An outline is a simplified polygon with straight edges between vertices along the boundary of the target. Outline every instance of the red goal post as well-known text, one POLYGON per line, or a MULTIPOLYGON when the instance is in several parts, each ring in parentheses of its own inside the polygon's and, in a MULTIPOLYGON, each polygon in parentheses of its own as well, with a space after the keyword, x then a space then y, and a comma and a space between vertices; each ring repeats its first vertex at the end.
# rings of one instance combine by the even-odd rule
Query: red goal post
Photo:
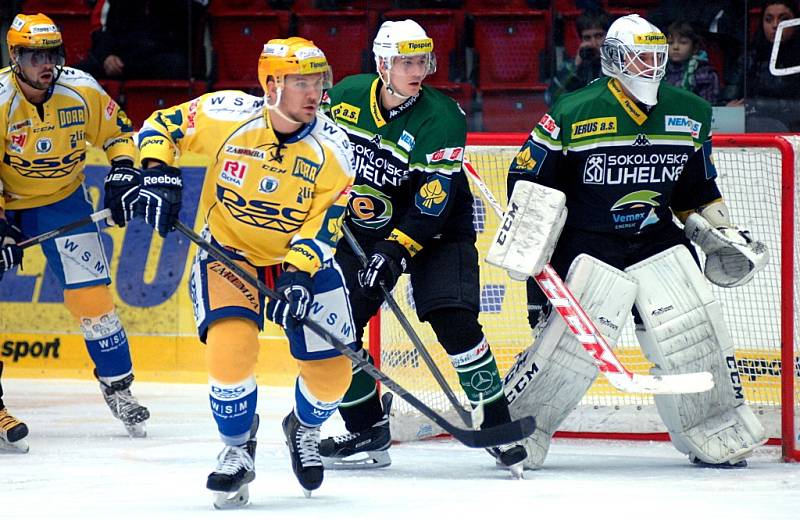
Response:
MULTIPOLYGON (((770 435, 770 444, 781 444, 784 460, 800 461, 799 436, 800 392, 800 296, 796 287, 800 274, 800 225, 795 218, 800 200, 795 172, 800 164, 800 137, 766 134, 714 135, 714 159, 719 173, 718 182, 731 210, 734 223, 751 228, 755 237, 765 242, 771 252, 771 262, 751 283, 736 289, 713 288, 723 308, 737 351, 737 361, 746 398, 770 435)), ((524 286, 482 261, 499 220, 475 190, 475 224, 478 235, 481 277, 481 321, 503 375, 511 365, 515 356, 531 342, 530 328, 527 323, 524 286)), ((619 393, 600 376, 580 404, 565 422, 556 436, 621 439, 668 440, 667 434, 655 410, 651 396, 619 393)), ((446 414, 450 406, 393 316, 385 308, 369 326, 369 349, 383 370, 430 405, 446 414)), ((505 179, 508 166, 527 135, 517 133, 469 133, 467 156, 499 201, 505 199, 505 179)), ((404 277, 393 293, 450 383, 465 401, 447 357, 428 325, 417 322, 408 277, 404 277)), ((392 434, 396 440, 414 440, 438 434, 439 430, 399 399, 392 420, 392 434)), ((646 374, 650 366, 641 354, 630 322, 615 350, 623 363, 632 371, 646 374)))

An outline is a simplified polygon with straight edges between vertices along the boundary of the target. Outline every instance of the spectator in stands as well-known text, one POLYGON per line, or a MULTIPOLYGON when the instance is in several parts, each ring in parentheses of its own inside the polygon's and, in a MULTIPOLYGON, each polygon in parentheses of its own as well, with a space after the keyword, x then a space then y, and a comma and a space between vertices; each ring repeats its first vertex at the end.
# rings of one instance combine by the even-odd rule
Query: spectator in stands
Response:
POLYGON ((719 77, 717 72, 709 62, 706 52, 702 48, 702 39, 689 22, 678 21, 671 24, 667 31, 667 36, 669 47, 665 79, 668 83, 688 90, 707 100, 712 104, 717 104, 720 92, 719 77))
POLYGON ((663 0, 659 6, 648 12, 647 19, 666 33, 667 28, 673 23, 683 21, 690 23, 697 34, 707 42, 712 42, 722 51, 723 67, 724 80, 726 84, 732 80, 728 74, 736 69, 736 65, 744 49, 746 20, 746 3, 741 0, 663 0))
MULTIPOLYGON (((728 104, 733 106, 745 104, 746 108, 748 131, 800 131, 800 111, 796 105, 800 96, 800 74, 784 76, 774 76, 769 69, 770 58, 778 24, 782 21, 798 17, 798 8, 795 0, 767 0, 762 7, 759 25, 747 54, 741 59, 734 82, 726 88, 726 99, 732 99, 728 104)), ((800 65, 800 33, 795 26, 783 31, 776 63, 778 69, 800 65)))
POLYGON ((552 80, 545 94, 545 100, 551 107, 561 95, 581 88, 602 75, 600 60, 600 48, 605 38, 610 22, 609 16, 604 11, 585 11, 576 20, 576 26, 581 42, 574 60, 566 59, 552 80))
POLYGON ((88 57, 76 66, 98 78, 125 79, 189 79, 190 28, 197 11, 207 4, 209 0, 98 0, 93 13, 100 28, 92 33, 92 46, 88 57))

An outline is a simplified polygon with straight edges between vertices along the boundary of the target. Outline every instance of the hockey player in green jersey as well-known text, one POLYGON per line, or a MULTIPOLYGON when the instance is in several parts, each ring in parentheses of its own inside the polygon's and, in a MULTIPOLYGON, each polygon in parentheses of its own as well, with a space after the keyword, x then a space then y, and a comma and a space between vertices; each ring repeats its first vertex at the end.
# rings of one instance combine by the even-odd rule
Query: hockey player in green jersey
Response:
MULTIPOLYGON (((733 342, 722 319, 721 309, 700 272, 692 241, 706 253, 705 278, 726 288, 746 283, 766 262, 766 249, 745 230, 733 225, 715 180, 717 173, 711 157, 711 106, 700 97, 662 82, 667 58, 667 40, 657 28, 637 15, 628 15, 612 23, 600 53, 606 77, 561 98, 549 113, 543 116, 511 164, 507 178, 510 197, 518 181, 527 180, 565 193, 568 217, 551 259, 552 266, 566 281, 612 347, 634 307, 636 333, 645 355, 655 365, 654 375, 706 371, 714 375, 715 388, 703 393, 655 396, 656 406, 676 448, 698 464, 737 467, 765 440, 763 428, 745 402, 735 359, 733 342), (674 215, 687 224, 683 230, 672 221, 674 215)), ((528 451, 525 468, 542 466, 552 435, 595 380, 598 370, 555 313, 547 316, 547 300, 532 280, 528 280, 529 321, 540 330, 533 345, 519 356, 506 378, 506 388, 525 388, 509 395, 512 416, 536 415, 537 431, 524 442, 528 451)))
MULTIPOLYGON (((479 321, 479 272, 472 211, 473 199, 461 168, 466 138, 466 118, 457 103, 437 90, 421 85, 426 76, 436 71, 433 43, 421 26, 411 20, 385 22, 379 29, 373 47, 378 74, 351 75, 330 90, 323 103, 353 143, 356 163, 356 176, 345 222, 370 259, 365 269, 346 241, 341 240, 336 255, 348 285, 359 346, 368 320, 377 312, 383 302, 381 284, 391 291, 401 274, 409 273, 419 320, 429 322, 458 373, 462 388, 474 406, 483 394, 485 427, 510 421, 497 366, 479 321), (470 383, 480 379, 480 388, 470 383)), ((319 452, 333 468, 344 463, 343 458, 363 451, 367 456, 361 467, 389 465, 388 401, 381 406, 374 380, 360 370, 353 373, 353 381, 339 408, 349 434, 322 440, 319 452)), ((499 462, 517 472, 526 452, 518 444, 490 449, 499 462)))

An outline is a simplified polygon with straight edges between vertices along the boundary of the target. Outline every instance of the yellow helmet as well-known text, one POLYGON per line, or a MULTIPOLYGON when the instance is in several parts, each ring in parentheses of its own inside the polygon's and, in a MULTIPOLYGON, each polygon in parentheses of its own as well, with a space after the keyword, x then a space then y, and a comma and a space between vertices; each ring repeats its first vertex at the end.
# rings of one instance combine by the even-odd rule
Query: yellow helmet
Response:
POLYGON ((7 43, 9 54, 11 58, 11 69, 20 80, 37 89, 44 90, 52 87, 60 76, 65 60, 65 53, 61 33, 52 20, 43 13, 32 15, 18 14, 12 22, 7 34, 7 43), (50 84, 44 84, 27 77, 24 72, 24 68, 28 65, 35 65, 44 62, 52 63, 55 67, 55 76, 50 84))
POLYGON ((63 45, 62 37, 60 31, 51 19, 45 15, 40 13, 33 15, 18 14, 12 22, 7 34, 7 42, 9 54, 13 56, 13 48, 20 47, 34 49, 45 49, 56 48, 63 45))
POLYGON ((329 89, 332 84, 332 71, 323 52, 312 41, 299 37, 292 37, 285 39, 272 39, 265 44, 258 63, 258 76, 262 87, 267 93, 267 78, 271 76, 275 81, 278 88, 283 88, 284 77, 289 74, 310 74, 323 73, 323 89, 329 89))

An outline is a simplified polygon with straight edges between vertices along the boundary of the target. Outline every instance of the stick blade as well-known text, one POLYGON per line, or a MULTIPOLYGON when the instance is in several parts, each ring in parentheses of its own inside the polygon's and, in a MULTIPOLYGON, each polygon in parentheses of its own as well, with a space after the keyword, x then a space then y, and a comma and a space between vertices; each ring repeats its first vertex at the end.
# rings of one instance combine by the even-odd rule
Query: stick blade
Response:
POLYGON ((610 383, 618 389, 630 393, 661 394, 676 394, 695 393, 707 391, 714 387, 714 382, 712 374, 708 372, 667 375, 650 375, 615 373, 605 373, 610 383))
POLYGON ((469 447, 476 448, 484 448, 517 442, 531 435, 535 431, 536 425, 536 419, 532 416, 527 416, 520 419, 479 430, 450 430, 449 432, 459 441, 469 447))

